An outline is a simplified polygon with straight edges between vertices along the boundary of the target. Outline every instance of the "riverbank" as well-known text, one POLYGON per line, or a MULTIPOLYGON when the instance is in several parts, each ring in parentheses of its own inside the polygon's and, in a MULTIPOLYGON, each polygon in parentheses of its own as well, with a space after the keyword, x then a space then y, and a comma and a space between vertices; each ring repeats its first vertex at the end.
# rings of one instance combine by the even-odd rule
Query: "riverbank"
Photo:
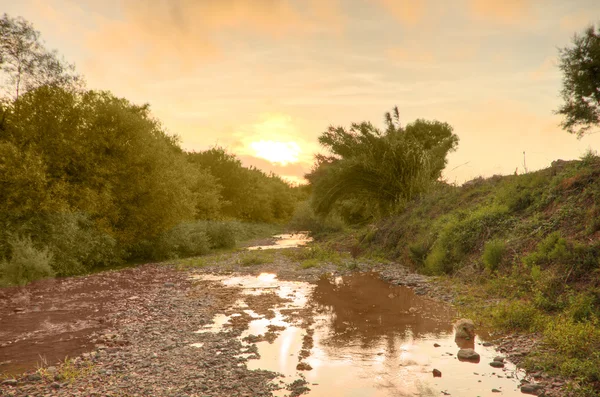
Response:
MULTIPOLYGON (((451 290, 425 276, 415 274, 398 264, 367 258, 357 258, 316 245, 298 249, 225 252, 166 264, 154 264, 74 278, 40 281, 19 289, 3 289, 1 298, 5 309, 0 315, 2 324, 15 324, 8 345, 1 347, 3 372, 27 369, 26 373, 5 380, 0 387, 3 395, 16 396, 36 395, 77 396, 101 395, 118 396, 154 395, 175 396, 241 396, 298 395, 312 386, 300 372, 282 378, 274 371, 250 369, 259 354, 255 343, 242 342, 241 337, 248 334, 254 315, 269 317, 273 310, 280 312, 287 299, 271 294, 245 295, 242 284, 223 285, 219 280, 246 275, 253 277, 265 273, 275 275, 278 280, 302 283, 303 289, 318 286, 325 276, 332 278, 375 272, 388 282, 367 294, 372 295, 383 288, 385 299, 390 299, 384 289, 401 285, 410 287, 410 300, 425 298, 435 301, 453 302, 457 298, 451 290), (196 332, 217 325, 223 318, 216 315, 228 315, 232 321, 218 332, 196 332), (27 363, 14 362, 25 345, 31 353, 27 363), (42 353, 50 347, 69 356, 68 360, 42 353), (245 301, 245 310, 231 307, 241 300, 245 301), (12 359, 6 354, 14 351, 12 359), (36 360, 35 351, 41 354, 36 360)), ((288 329, 295 323, 305 330, 316 321, 315 313, 296 309, 287 312, 288 329)), ((402 309, 385 315, 394 330, 399 326, 392 322, 402 317, 402 309)), ((545 382, 549 395, 562 395, 552 382, 545 382)), ((449 349, 449 360, 456 353, 449 342, 441 342, 442 349, 449 349)), ((275 336, 284 330, 276 327, 271 329, 275 336)), ((422 396, 432 390, 422 385, 422 396)), ((398 359, 400 353, 392 353, 390 359, 398 359)), ((434 349, 432 354, 447 354, 434 349)), ((465 366, 461 373, 471 374, 465 366)), ((249 341, 260 343, 261 337, 249 341)), ((360 321, 353 326, 362 327, 360 321)), ((425 362, 421 368, 429 368, 425 362)))

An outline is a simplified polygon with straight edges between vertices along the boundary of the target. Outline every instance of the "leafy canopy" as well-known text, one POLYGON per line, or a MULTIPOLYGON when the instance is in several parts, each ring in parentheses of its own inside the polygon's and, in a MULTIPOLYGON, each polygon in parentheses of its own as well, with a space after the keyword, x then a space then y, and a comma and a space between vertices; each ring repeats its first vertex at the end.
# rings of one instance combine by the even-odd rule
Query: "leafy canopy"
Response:
POLYGON ((560 68, 563 73, 563 87, 561 92, 564 103, 556 112, 566 117, 561 126, 569 132, 581 137, 590 131, 592 127, 600 125, 600 30, 590 25, 582 35, 574 35, 572 46, 560 49, 560 68))
POLYGON ((319 141, 328 151, 330 155, 317 155, 314 170, 306 176, 313 188, 313 207, 318 214, 327 215, 336 208, 352 202, 353 211, 363 213, 360 217, 366 218, 385 214, 403 202, 424 191, 431 182, 438 179, 447 162, 446 155, 455 149, 458 143, 458 137, 452 133, 452 127, 446 123, 419 119, 403 128, 399 120, 399 111, 395 107, 393 114, 387 113, 385 117, 386 129, 381 131, 368 122, 354 123, 348 130, 343 127, 331 127, 319 137, 319 141))

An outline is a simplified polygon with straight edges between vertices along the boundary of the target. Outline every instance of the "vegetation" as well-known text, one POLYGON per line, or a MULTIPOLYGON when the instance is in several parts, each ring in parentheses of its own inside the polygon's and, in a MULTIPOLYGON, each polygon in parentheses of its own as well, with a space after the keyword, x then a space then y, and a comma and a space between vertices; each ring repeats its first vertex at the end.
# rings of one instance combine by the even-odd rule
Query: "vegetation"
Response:
POLYGON ((417 271, 445 277, 461 291, 463 307, 481 320, 501 330, 513 332, 538 332, 542 338, 542 343, 526 362, 527 368, 564 376, 573 380, 575 395, 598 396, 588 390, 600 390, 600 334, 597 330, 600 319, 600 232, 597 219, 597 204, 600 200, 600 157, 590 152, 579 161, 555 162, 551 168, 523 175, 495 176, 487 179, 479 178, 460 187, 439 183, 432 190, 409 203, 404 210, 359 231, 360 244, 366 252, 386 252, 389 258, 410 265, 417 271))
POLYGON ((5 15, 0 20, 0 71, 6 94, 0 102, 0 251, 0 282, 4 284, 21 284, 43 277, 82 274, 102 267, 118 265, 125 262, 167 259, 207 253, 211 249, 228 248, 266 228, 254 225, 261 223, 285 223, 292 215, 297 202, 304 194, 275 175, 268 175, 257 169, 243 167, 238 159, 220 147, 197 153, 186 153, 180 147, 177 137, 166 132, 159 121, 152 116, 148 105, 136 105, 109 92, 86 90, 71 66, 60 60, 56 53, 46 49, 40 40, 40 34, 25 20, 5 15))
POLYGON ((567 47, 560 50, 560 68, 563 73, 563 84, 562 95, 564 103, 556 112, 566 117, 562 125, 568 132, 576 134, 580 137, 589 132, 592 127, 600 125, 600 32, 597 27, 589 26, 582 35, 574 35, 572 47, 567 47))
POLYGON ((336 213, 349 223, 358 223, 388 214, 413 198, 426 191, 433 181, 437 180, 446 164, 446 155, 457 147, 458 139, 448 124, 435 121, 418 120, 404 127, 400 125, 399 112, 396 107, 393 114, 386 114, 386 129, 381 131, 368 122, 354 123, 348 131, 342 127, 331 127, 319 137, 319 141, 329 152, 329 156, 317 155, 313 171, 306 176, 312 187, 312 205, 316 214, 323 216, 336 213))

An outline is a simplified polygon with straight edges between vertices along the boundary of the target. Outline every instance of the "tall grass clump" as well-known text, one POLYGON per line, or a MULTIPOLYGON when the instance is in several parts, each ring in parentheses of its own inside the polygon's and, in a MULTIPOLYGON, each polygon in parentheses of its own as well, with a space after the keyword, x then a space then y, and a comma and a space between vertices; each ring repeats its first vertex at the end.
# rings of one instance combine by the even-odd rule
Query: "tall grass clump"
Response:
POLYGON ((499 266, 502 262, 506 250, 506 246, 505 242, 499 239, 493 239, 495 240, 488 241, 485 245, 482 257, 482 260, 486 269, 493 271, 497 270, 499 266))
POLYGON ((458 212, 441 218, 437 225, 438 231, 438 236, 424 262, 426 272, 432 274, 449 274, 459 269, 464 265, 463 261, 490 236, 508 226, 510 221, 507 208, 503 206, 485 206, 469 213, 458 212))
POLYGON ((55 273, 51 266, 52 260, 52 255, 47 248, 36 248, 29 237, 17 237, 11 239, 9 243, 12 252, 9 259, 0 260, 0 285, 24 285, 35 280, 49 277, 53 277, 55 273))

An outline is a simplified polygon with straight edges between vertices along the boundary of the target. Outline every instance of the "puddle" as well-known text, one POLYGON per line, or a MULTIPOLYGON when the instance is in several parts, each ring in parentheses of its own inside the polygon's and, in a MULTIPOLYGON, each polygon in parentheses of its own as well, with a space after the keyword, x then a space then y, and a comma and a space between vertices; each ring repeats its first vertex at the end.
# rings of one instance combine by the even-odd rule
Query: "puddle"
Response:
POLYGON ((276 235, 272 237, 275 239, 274 244, 270 245, 253 246, 246 249, 251 250, 256 250, 277 249, 294 248, 298 247, 303 246, 314 240, 308 236, 308 232, 298 232, 296 233, 276 235))
MULTIPOLYGON (((275 315, 268 319, 240 306, 239 301, 232 307, 252 317, 240 339, 248 341, 247 337, 271 334, 273 338, 261 339, 256 343, 261 359, 250 359, 247 363, 248 369, 263 369, 275 371, 284 375, 288 383, 303 375, 309 383, 310 391, 307 396, 329 396, 333 395, 382 397, 387 396, 437 396, 443 393, 460 397, 493 396, 520 396, 519 381, 525 375, 508 362, 504 368, 493 368, 489 364, 498 354, 492 347, 483 347, 477 337, 470 344, 482 357, 479 363, 459 362, 456 357, 459 347, 455 341, 452 323, 456 315, 449 306, 416 295, 407 287, 393 286, 383 281, 375 274, 365 273, 341 277, 325 277, 315 284, 281 281, 272 276, 222 278, 223 284, 259 291, 276 294, 290 301, 272 309, 275 315), (307 364, 312 370, 299 371, 296 366, 301 362, 307 364), (442 377, 433 378, 432 369, 442 371, 442 377), (301 321, 294 321, 295 314, 302 317, 301 321)), ((216 315, 214 325, 204 328, 216 333, 232 316, 216 315)), ((276 395, 282 396, 290 393, 281 389, 276 395)))

